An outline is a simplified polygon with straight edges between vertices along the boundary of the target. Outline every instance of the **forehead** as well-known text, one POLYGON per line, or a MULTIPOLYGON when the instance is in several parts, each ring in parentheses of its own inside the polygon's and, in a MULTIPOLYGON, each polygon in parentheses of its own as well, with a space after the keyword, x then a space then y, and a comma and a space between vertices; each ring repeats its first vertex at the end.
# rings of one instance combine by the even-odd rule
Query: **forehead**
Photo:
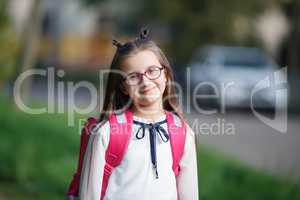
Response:
POLYGON ((131 72, 142 72, 146 70, 149 66, 153 66, 153 65, 157 66, 161 66, 161 65, 157 57, 153 52, 148 50, 143 50, 145 51, 141 51, 134 55, 125 59, 122 66, 123 71, 130 73, 131 72))

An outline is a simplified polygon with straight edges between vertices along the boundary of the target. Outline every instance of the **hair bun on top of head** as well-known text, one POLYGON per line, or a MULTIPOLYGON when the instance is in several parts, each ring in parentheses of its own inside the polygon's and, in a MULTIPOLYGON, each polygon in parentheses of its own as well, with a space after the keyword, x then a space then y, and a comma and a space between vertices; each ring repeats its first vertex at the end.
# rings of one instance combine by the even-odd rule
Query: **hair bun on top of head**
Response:
POLYGON ((114 44, 117 48, 121 48, 123 46, 120 42, 115 39, 113 39, 113 46, 114 44))
POLYGON ((143 42, 145 42, 149 40, 149 32, 150 32, 148 28, 144 27, 142 27, 140 31, 139 37, 138 37, 133 41, 128 42, 124 44, 121 43, 115 39, 113 39, 113 45, 115 45, 116 46, 118 51, 125 51, 126 49, 130 49, 132 46, 134 42, 137 46, 138 45, 143 42))
POLYGON ((148 28, 146 27, 142 27, 140 31, 140 35, 139 39, 143 41, 149 40, 149 32, 150 32, 148 28))

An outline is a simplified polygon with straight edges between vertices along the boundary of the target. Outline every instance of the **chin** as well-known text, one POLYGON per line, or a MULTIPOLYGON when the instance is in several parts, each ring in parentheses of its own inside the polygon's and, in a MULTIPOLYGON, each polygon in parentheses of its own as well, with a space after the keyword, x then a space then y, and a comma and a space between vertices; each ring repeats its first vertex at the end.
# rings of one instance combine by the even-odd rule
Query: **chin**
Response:
POLYGON ((142 98, 141 97, 138 101, 138 104, 142 106, 147 106, 152 104, 159 100, 159 98, 157 97, 150 97, 146 96, 142 98))

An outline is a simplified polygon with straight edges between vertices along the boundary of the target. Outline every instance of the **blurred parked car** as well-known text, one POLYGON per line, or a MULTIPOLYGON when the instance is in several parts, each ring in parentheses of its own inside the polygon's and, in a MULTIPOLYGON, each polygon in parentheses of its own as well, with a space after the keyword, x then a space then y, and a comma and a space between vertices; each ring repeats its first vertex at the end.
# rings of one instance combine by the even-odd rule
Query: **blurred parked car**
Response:
MULTIPOLYGON (((243 108, 250 108, 250 102, 251 92, 259 83, 264 84, 266 87, 254 93, 253 98, 253 104, 255 108, 273 108, 275 104, 275 98, 277 102, 275 106, 284 107, 284 102, 287 95, 283 93, 280 94, 275 97, 275 93, 274 88, 268 86, 265 82, 261 83, 265 78, 269 77, 272 83, 274 72, 281 68, 259 48, 254 48, 230 46, 207 46, 198 50, 189 65, 191 72, 191 81, 192 89, 198 91, 194 94, 211 94, 209 95, 216 94, 220 97, 214 99, 208 98, 201 98, 198 102, 203 104, 208 103, 216 103, 219 105, 223 103, 226 107, 243 108)), ((286 80, 285 74, 281 71, 276 73, 277 80, 286 80)))

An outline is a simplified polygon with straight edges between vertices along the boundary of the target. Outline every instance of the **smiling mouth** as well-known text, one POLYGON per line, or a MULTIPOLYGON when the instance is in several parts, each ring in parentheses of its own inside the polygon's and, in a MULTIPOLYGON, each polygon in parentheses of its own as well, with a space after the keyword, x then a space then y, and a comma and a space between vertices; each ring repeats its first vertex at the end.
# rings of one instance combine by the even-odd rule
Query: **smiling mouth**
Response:
POLYGON ((150 91, 156 87, 152 87, 150 88, 149 88, 145 90, 140 91, 140 93, 146 93, 150 91))

